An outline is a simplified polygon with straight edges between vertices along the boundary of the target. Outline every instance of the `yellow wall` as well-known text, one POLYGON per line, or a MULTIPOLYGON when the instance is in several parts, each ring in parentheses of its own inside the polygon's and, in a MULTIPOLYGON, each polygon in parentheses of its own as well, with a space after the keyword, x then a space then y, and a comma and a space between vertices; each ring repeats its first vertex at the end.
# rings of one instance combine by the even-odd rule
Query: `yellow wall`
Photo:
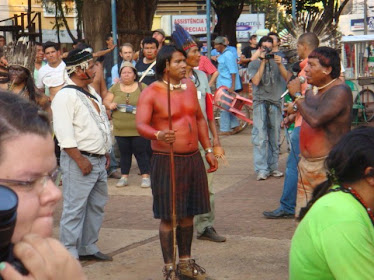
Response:
MULTIPOLYGON (((41 12, 42 24, 42 29, 51 30, 53 26, 55 21, 54 17, 49 17, 48 15, 46 18, 40 1, 32 0, 32 11, 35 12, 41 12)), ((28 0, 8 0, 9 10, 9 18, 13 17, 15 13, 16 14, 27 13, 28 4, 28 0)), ((67 21, 70 28, 71 29, 75 29, 74 17, 66 17, 67 21)), ((66 28, 61 28, 62 30, 66 28)))

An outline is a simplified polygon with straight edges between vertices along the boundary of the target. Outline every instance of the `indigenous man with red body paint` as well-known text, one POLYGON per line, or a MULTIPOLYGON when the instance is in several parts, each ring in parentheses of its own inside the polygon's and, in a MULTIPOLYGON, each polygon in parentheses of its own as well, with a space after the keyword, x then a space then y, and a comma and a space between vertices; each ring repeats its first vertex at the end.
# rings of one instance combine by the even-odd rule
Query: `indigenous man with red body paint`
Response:
POLYGON ((209 279, 204 269, 197 265, 191 257, 191 246, 193 234, 193 216, 210 212, 210 206, 207 179, 204 164, 199 151, 198 143, 199 141, 205 150, 205 157, 210 167, 207 172, 214 172, 218 167, 217 160, 214 155, 209 139, 207 123, 202 112, 198 101, 196 89, 192 81, 184 78, 186 74, 186 53, 182 50, 177 50, 173 45, 163 47, 157 55, 156 74, 158 79, 143 91, 138 102, 136 118, 137 128, 140 135, 152 140, 152 146, 153 154, 151 162, 151 184, 153 196, 153 210, 155 218, 161 219, 159 230, 160 242, 165 264, 164 271, 164 277, 168 280, 181 276, 181 279, 209 279), (173 194, 176 198, 177 239, 179 255, 179 263, 176 272, 173 268, 173 232, 171 203, 173 194), (176 185, 174 195, 170 190, 170 162, 171 142, 173 147, 176 185), (169 129, 168 101, 168 86, 170 86, 170 95, 172 130, 169 129), (169 75, 170 85, 167 81, 169 75))
POLYGON ((304 97, 300 92, 300 83, 299 79, 295 79, 288 84, 288 88, 291 95, 295 98, 295 102, 297 109, 303 117, 303 121, 300 130, 300 154, 297 199, 295 213, 297 217, 301 208, 305 206, 312 196, 312 193, 315 187, 326 180, 326 170, 324 166, 324 161, 333 146, 338 142, 342 135, 350 131, 353 98, 351 90, 339 79, 340 73, 340 59, 336 50, 328 47, 319 47, 310 53, 305 71, 307 83, 315 87, 308 89, 304 97))

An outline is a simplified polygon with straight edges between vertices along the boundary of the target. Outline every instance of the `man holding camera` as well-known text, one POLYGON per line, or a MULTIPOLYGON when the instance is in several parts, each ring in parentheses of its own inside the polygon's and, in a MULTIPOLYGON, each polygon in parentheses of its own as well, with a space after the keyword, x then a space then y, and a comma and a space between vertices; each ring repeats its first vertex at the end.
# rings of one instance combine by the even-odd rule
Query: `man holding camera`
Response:
POLYGON ((251 62, 248 66, 248 72, 249 80, 252 81, 253 93, 253 120, 252 141, 254 148, 253 154, 255 170, 257 174, 257 180, 266 180, 269 176, 282 177, 283 173, 278 170, 279 145, 280 123, 282 118, 281 109, 281 95, 286 87, 287 71, 282 63, 282 57, 272 54, 273 40, 270 36, 263 36, 259 42, 259 49, 260 53, 259 58, 251 62))

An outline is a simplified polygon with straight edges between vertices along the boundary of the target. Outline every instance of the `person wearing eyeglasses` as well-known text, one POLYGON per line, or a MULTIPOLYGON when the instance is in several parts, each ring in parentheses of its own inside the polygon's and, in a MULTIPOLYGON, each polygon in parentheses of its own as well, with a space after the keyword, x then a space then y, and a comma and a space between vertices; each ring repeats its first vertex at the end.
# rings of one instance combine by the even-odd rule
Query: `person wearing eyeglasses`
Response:
MULTIPOLYGON (((58 202, 61 198, 61 192, 57 186, 60 175, 54 151, 54 143, 52 138, 49 118, 45 112, 41 112, 36 105, 17 95, 2 91, 0 95, 0 182, 2 190, 8 188, 10 193, 15 193, 18 197, 17 220, 11 240, 14 245, 13 253, 21 262, 29 272, 28 279, 86 279, 80 265, 58 241, 51 238, 53 227, 53 215, 58 202)), ((0 258, 0 277, 5 280, 16 279, 23 279, 19 272, 9 263, 0 258)), ((4 247, 0 248, 0 256, 3 256, 4 247)), ((0 206, 0 210, 3 211, 4 201, 0 206)))

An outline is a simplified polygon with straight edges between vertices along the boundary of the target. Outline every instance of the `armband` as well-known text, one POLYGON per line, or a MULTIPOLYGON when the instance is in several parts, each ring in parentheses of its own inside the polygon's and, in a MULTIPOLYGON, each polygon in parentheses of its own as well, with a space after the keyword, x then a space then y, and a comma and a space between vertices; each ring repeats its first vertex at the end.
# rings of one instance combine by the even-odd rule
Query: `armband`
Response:
POLYGON ((161 131, 158 131, 154 133, 154 134, 156 138, 156 140, 160 140, 158 138, 158 136, 161 131))

